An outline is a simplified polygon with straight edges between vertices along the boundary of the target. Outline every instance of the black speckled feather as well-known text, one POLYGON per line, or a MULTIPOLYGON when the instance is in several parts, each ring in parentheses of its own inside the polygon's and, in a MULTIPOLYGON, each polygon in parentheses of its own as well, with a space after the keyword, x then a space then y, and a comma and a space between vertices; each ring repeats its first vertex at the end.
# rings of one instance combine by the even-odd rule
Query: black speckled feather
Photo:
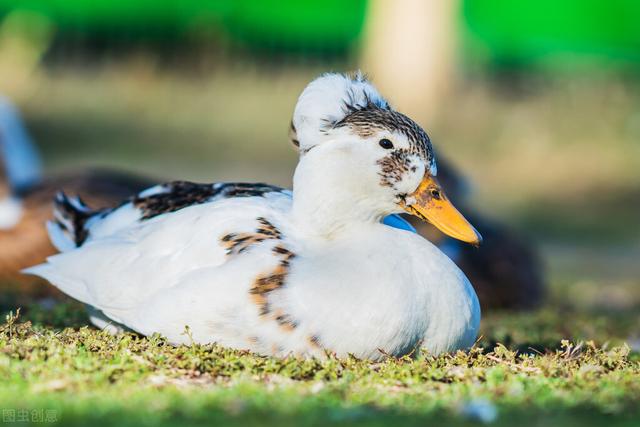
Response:
POLYGON ((177 181, 163 185, 164 191, 146 196, 135 196, 131 201, 135 207, 142 211, 142 219, 149 219, 160 215, 177 211, 187 207, 208 202, 214 199, 221 198, 246 197, 260 197, 272 192, 284 192, 284 188, 260 183, 235 183, 205 184, 182 181, 177 181))
POLYGON ((280 187, 259 183, 227 183, 209 184, 195 183, 184 181, 176 181, 159 186, 159 191, 146 195, 147 190, 130 198, 114 208, 108 208, 97 210, 91 210, 79 200, 75 203, 71 203, 70 199, 61 193, 56 200, 55 207, 57 222, 73 241, 76 246, 81 246, 88 237, 90 232, 85 226, 89 219, 97 216, 102 218, 107 216, 115 210, 129 203, 141 211, 140 221, 144 221, 166 213, 171 213, 192 206, 205 203, 217 199, 240 197, 261 197, 273 192, 283 192, 288 191, 280 187))

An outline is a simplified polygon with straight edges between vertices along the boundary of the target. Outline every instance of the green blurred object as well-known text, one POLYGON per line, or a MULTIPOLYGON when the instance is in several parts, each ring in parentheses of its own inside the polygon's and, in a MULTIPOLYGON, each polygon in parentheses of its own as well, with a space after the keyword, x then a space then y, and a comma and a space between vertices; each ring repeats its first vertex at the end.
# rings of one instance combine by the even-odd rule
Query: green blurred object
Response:
POLYGON ((359 37, 362 29, 367 0, 324 0, 320 2, 300 2, 293 0, 184 0, 177 1, 145 0, 128 1, 118 0, 0 0, 0 19, 15 10, 24 10, 38 13, 50 19, 57 28, 59 37, 105 38, 109 40, 179 42, 196 37, 216 37, 245 45, 251 48, 271 50, 339 52, 348 49, 359 37))
POLYGON ((522 67, 530 65, 562 66, 592 61, 638 65, 640 61, 640 0, 563 0, 522 0, 518 1, 498 0, 462 0, 462 18, 465 31, 465 49, 471 62, 487 63, 505 67, 522 67))
MULTIPOLYGON (((270 53, 345 54, 360 40, 369 0, 329 0, 306 2, 291 0, 135 0, 0 0, 0 20, 16 10, 36 13, 49 20, 57 30, 58 41, 90 40, 105 44, 135 44, 139 42, 159 43, 163 46, 182 45, 186 42, 208 42, 270 53)), ((640 0, 520 0, 462 0, 461 16, 464 45, 464 57, 468 64, 492 65, 500 67, 523 67, 531 65, 563 65, 595 59, 602 62, 638 65, 640 61, 640 0)))

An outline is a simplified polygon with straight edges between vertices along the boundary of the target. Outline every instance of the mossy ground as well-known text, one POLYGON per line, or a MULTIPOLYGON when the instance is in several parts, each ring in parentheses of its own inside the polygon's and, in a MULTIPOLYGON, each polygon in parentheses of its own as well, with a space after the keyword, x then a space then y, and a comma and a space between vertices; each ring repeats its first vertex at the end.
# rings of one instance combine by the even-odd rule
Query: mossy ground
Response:
POLYGON ((633 325, 624 319, 547 310, 532 314, 500 314, 487 316, 483 328, 484 335, 472 351, 434 357, 426 354, 375 363, 353 359, 339 359, 329 356, 326 360, 276 359, 209 345, 171 347, 159 335, 148 338, 132 334, 110 335, 86 325, 81 305, 65 302, 47 311, 35 305, 16 318, 9 315, 0 329, 0 400, 7 420, 24 410, 54 414, 58 423, 66 425, 194 425, 217 424, 242 425, 378 425, 397 421, 407 425, 423 425, 430 421, 452 425, 470 425, 489 421, 497 425, 637 425, 640 421, 640 355, 622 342, 633 333, 633 325), (600 339, 581 342, 561 341, 561 337, 578 338, 589 336, 600 339))

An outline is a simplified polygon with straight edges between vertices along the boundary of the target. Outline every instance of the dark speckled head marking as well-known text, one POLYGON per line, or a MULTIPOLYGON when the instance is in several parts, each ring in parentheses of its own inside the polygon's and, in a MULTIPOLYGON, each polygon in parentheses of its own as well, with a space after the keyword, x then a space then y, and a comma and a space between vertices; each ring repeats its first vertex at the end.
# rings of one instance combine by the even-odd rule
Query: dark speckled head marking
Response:
POLYGON ((296 106, 290 131, 290 138, 296 146, 300 147, 302 155, 330 138, 326 138, 335 130, 345 128, 354 134, 366 138, 371 137, 381 130, 404 135, 409 143, 408 151, 422 158, 429 167, 433 166, 433 153, 429 137, 421 127, 410 118, 392 109, 389 104, 369 81, 366 75, 360 72, 343 74, 327 73, 310 82, 301 95, 296 106))
POLYGON ((385 130, 390 132, 403 134, 408 139, 410 146, 408 150, 409 153, 419 155, 430 165, 433 158, 433 151, 429 137, 423 129, 416 123, 408 117, 387 107, 383 108, 373 103, 369 103, 361 108, 355 108, 341 120, 331 126, 337 128, 347 127, 354 133, 364 138, 370 137, 380 130, 385 130))
POLYGON ((404 174, 410 170, 415 172, 416 166, 412 164, 410 157, 412 153, 408 150, 402 149, 397 149, 378 161, 378 163, 381 167, 379 174, 381 178, 381 185, 392 187, 398 182, 402 180, 404 174))
POLYGON ((399 112, 392 110, 386 102, 373 102, 366 96, 367 103, 361 106, 349 100, 354 97, 347 97, 344 109, 347 113, 342 119, 336 122, 327 124, 329 129, 347 128, 353 133, 363 138, 370 138, 380 131, 386 131, 404 135, 409 143, 409 147, 396 149, 392 151, 386 156, 378 161, 381 168, 379 173, 381 185, 391 187, 402 180, 405 174, 410 171, 415 173, 417 166, 412 161, 412 157, 417 156, 421 158, 430 169, 434 164, 434 155, 430 139, 424 130, 410 118, 399 112))
MULTIPOLYGON (((342 75, 342 80, 338 79, 338 86, 344 83, 344 91, 338 95, 341 114, 327 114, 320 119, 319 134, 328 135, 339 129, 345 130, 364 139, 372 138, 382 131, 404 137, 409 144, 401 147, 391 148, 384 158, 378 160, 380 180, 381 185, 394 188, 409 173, 415 173, 420 165, 417 163, 423 163, 428 171, 435 171, 435 160, 432 146, 429 136, 418 124, 405 115, 393 110, 385 99, 381 97, 362 74, 358 73, 354 75, 342 75)), ((327 81, 333 81, 334 86, 328 85, 328 90, 335 86, 336 76, 327 76, 327 81)), ((292 139, 297 139, 294 127, 292 139)))

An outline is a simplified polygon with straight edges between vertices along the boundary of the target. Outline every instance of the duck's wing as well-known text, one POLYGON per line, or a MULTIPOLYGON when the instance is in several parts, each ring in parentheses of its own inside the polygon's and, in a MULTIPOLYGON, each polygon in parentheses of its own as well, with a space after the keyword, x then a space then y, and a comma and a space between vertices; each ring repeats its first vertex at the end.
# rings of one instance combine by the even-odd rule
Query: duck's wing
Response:
POLYGON ((150 187, 127 199, 113 208, 91 209, 78 197, 69 197, 63 193, 56 195, 54 214, 55 220, 49 227, 50 236, 54 244, 62 252, 81 246, 88 241, 110 236, 121 230, 143 224, 156 217, 162 217, 189 207, 234 198, 265 197, 273 193, 291 197, 290 191, 280 187, 259 183, 222 183, 206 184, 183 181, 176 181, 150 187))
POLYGON ((246 241, 236 237, 241 233, 270 232, 265 224, 281 221, 291 207, 291 193, 281 188, 262 184, 197 184, 185 182, 174 182, 145 190, 117 208, 92 213, 77 200, 67 199, 66 211, 57 214, 58 222, 49 226, 53 240, 68 237, 66 252, 48 258, 46 263, 30 268, 25 272, 43 277, 69 295, 102 311, 116 321, 129 324, 127 316, 159 293, 184 282, 184 278, 203 270, 223 265, 231 258, 229 253, 242 251, 246 241))

